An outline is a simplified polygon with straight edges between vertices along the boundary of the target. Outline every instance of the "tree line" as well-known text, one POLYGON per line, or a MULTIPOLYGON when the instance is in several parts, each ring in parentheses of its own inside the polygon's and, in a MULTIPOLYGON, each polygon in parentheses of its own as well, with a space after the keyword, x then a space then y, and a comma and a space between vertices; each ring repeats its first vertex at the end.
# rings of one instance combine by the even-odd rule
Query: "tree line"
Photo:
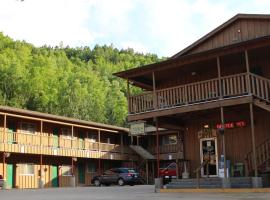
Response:
MULTIPOLYGON (((93 48, 87 47, 81 47, 75 48, 59 46, 53 47, 48 46, 36 47, 24 41, 16 41, 0 32, 0 105, 10 106, 64 116, 122 126, 126 125, 127 108, 126 93, 126 82, 112 75, 113 73, 156 62, 162 60, 157 55, 148 53, 148 54, 137 53, 131 48, 119 50, 112 45, 97 45, 93 48)), ((132 92, 138 92, 138 88, 131 88, 132 92)))

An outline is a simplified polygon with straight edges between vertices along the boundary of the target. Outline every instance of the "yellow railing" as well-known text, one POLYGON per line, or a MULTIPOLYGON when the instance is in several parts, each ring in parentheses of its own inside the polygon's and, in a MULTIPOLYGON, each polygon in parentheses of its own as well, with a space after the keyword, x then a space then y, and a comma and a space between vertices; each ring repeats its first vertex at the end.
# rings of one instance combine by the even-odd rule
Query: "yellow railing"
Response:
POLYGON ((7 130, 6 132, 2 131, 0 131, 0 142, 10 144, 19 144, 24 145, 41 146, 46 147, 63 148, 67 149, 88 150, 98 150, 106 152, 110 152, 123 153, 129 154, 132 153, 128 146, 116 144, 112 144, 93 142, 87 139, 73 138, 69 137, 71 138, 60 136, 61 137, 56 136, 52 136, 40 135, 40 133, 32 134, 26 133, 22 133, 14 132, 7 130))

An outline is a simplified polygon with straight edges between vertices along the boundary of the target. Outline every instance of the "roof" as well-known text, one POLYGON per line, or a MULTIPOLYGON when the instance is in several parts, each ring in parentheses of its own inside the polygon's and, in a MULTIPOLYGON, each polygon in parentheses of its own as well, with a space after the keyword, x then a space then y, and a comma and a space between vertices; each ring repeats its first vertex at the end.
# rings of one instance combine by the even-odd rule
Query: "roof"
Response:
POLYGON ((212 31, 207 34, 198 40, 193 43, 189 46, 179 52, 171 57, 171 58, 175 58, 181 56, 185 54, 192 49, 205 41, 210 38, 217 33, 221 31, 236 21, 240 19, 270 19, 270 15, 268 14, 238 14, 236 15, 221 25, 216 28, 212 31))
POLYGON ((24 115, 42 118, 47 119, 55 120, 64 122, 78 124, 88 126, 92 126, 97 128, 114 130, 116 131, 129 132, 129 129, 127 128, 116 126, 100 123, 90 121, 82 120, 66 117, 56 115, 45 113, 38 112, 36 111, 32 111, 24 109, 17 108, 6 106, 0 106, 0 111, 3 112, 10 112, 19 114, 24 115))

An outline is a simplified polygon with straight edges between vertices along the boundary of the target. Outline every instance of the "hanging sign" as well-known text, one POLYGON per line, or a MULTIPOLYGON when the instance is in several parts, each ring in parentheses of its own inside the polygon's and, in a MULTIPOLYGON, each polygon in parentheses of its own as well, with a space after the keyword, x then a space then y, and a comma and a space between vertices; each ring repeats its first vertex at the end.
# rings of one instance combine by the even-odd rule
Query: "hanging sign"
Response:
POLYGON ((217 131, 214 129, 206 128, 204 129, 199 131, 198 134, 198 139, 205 138, 212 138, 217 136, 217 131))
POLYGON ((131 136, 141 135, 145 134, 145 122, 137 122, 139 123, 134 123, 130 124, 130 132, 131 136))

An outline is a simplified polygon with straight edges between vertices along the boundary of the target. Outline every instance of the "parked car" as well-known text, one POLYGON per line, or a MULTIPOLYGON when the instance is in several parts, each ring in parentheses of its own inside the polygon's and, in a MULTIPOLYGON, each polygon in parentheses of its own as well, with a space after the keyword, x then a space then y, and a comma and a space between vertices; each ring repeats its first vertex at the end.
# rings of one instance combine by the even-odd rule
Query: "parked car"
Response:
POLYGON ((4 176, 0 175, 0 186, 2 189, 4 182, 3 177, 4 176))
POLYGON ((90 181, 96 186, 105 185, 117 184, 120 186, 127 184, 132 186, 136 184, 140 184, 144 183, 144 180, 134 169, 130 168, 113 168, 111 169, 106 171, 101 175, 93 177, 94 178, 90 181))
POLYGON ((168 167, 160 168, 159 170, 160 178, 161 176, 163 178, 163 182, 166 183, 170 182, 172 180, 170 179, 177 178, 177 165, 176 163, 172 163, 167 166, 168 167))

